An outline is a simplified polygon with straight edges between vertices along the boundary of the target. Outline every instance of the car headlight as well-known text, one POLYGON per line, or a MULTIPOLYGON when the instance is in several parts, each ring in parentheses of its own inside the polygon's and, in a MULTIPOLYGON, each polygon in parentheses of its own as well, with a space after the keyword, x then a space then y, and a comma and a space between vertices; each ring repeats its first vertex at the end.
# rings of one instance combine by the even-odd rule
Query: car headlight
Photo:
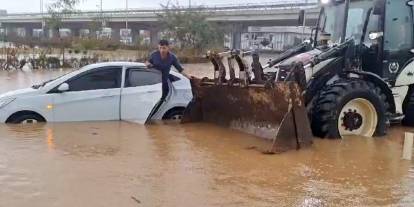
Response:
POLYGON ((15 100, 15 98, 7 98, 3 99, 0 99, 0 109, 6 106, 15 100))

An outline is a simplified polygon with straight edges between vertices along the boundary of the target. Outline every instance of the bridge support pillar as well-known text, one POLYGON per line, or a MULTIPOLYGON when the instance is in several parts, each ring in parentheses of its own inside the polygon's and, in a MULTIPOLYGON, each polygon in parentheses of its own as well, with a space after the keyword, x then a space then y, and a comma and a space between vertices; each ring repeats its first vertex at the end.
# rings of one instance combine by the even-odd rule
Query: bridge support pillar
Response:
POLYGON ((111 39, 118 41, 120 41, 120 37, 121 39, 120 34, 121 28, 117 27, 112 27, 112 34, 111 39))
POLYGON ((132 44, 137 44, 139 39, 139 34, 140 30, 137 28, 133 28, 131 31, 132 40, 132 44))
POLYGON ((81 37, 80 36, 80 30, 82 29, 78 28, 72 28, 70 29, 71 31, 71 36, 77 38, 81 37))
POLYGON ((48 28, 45 30, 46 36, 49 40, 50 39, 57 38, 58 36, 58 31, 53 30, 55 29, 48 28))
POLYGON ((159 32, 160 32, 159 28, 151 28, 149 29, 150 33, 150 42, 151 46, 157 46, 159 42, 160 38, 159 37, 159 32))
POLYGON ((26 27, 24 28, 25 30, 24 34, 25 32, 25 38, 32 38, 33 36, 33 32, 34 28, 32 27, 26 27))
POLYGON ((232 30, 231 37, 232 41, 231 48, 234 49, 240 49, 241 47, 241 37, 243 30, 243 26, 240 24, 235 24, 237 25, 233 25, 232 30))
POLYGON ((5 27, 5 32, 7 36, 9 36, 14 35, 15 31, 16 30, 12 27, 8 25, 5 27))

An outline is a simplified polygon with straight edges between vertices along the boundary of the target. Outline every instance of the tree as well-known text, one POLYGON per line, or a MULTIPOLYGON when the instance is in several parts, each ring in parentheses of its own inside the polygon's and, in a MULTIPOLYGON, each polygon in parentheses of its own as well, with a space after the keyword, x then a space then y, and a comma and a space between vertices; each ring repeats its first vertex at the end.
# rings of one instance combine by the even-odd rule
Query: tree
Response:
POLYGON ((163 13, 159 14, 159 18, 161 22, 164 29, 166 29, 166 36, 173 39, 177 41, 181 48, 194 48, 199 50, 203 50, 209 47, 213 47, 218 45, 222 45, 224 41, 224 34, 223 29, 216 24, 207 21, 206 19, 208 14, 204 11, 202 7, 196 8, 192 8, 187 10, 183 10, 178 4, 172 4, 169 2, 165 5, 161 5, 163 8, 163 13))
POLYGON ((102 28, 102 24, 100 20, 99 22, 99 18, 93 18, 92 21, 90 21, 87 25, 87 26, 89 30, 90 34, 89 36, 92 37, 96 37, 96 31, 98 31, 102 28))
POLYGON ((62 55, 63 63, 65 62, 65 47, 69 46, 70 45, 70 41, 62 39, 60 33, 60 29, 62 28, 63 24, 63 19, 77 12, 76 8, 75 10, 76 5, 81 1, 79 0, 54 0, 54 2, 50 4, 47 8, 49 16, 46 19, 47 26, 53 31, 53 36, 55 41, 59 45, 60 45, 62 55))
POLYGON ((45 18, 48 27, 53 30, 54 36, 56 35, 56 37, 60 38, 60 34, 59 30, 62 28, 63 24, 63 19, 77 12, 76 8, 75 10, 76 5, 81 1, 79 0, 55 0, 55 1, 47 6, 47 9, 49 16, 45 18))
POLYGON ((109 21, 110 20, 109 16, 106 15, 102 12, 100 12, 99 15, 96 16, 92 18, 92 22, 91 20, 87 25, 88 28, 90 32, 90 37, 96 38, 100 38, 98 36, 98 32, 100 33, 109 21))

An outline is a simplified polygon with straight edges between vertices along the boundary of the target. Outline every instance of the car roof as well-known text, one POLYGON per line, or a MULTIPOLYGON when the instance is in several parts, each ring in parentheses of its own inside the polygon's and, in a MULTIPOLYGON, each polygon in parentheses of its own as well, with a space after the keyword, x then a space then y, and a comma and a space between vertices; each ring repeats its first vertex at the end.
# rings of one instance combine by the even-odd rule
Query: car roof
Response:
POLYGON ((85 66, 86 71, 87 70, 92 68, 96 68, 110 66, 119 66, 136 67, 145 67, 147 66, 143 63, 137 62, 128 62, 124 61, 126 62, 104 62, 92 64, 85 66))
MULTIPOLYGON (((125 62, 120 61, 116 62, 104 62, 92 64, 86 66, 80 69, 82 70, 79 71, 84 71, 95 68, 110 66, 119 66, 134 67, 138 67, 147 68, 147 67, 144 63, 138 62, 125 62)), ((180 76, 180 73, 173 69, 169 73, 177 76, 180 76)))

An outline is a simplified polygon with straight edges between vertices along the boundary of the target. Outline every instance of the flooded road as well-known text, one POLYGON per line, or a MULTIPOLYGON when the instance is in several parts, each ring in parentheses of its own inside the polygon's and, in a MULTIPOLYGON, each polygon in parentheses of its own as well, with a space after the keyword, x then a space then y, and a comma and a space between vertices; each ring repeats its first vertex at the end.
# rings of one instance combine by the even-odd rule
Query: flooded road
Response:
MULTIPOLYGON (((87 123, 67 123, 26 126, 0 125, 0 206, 173 206, 318 206, 414 206, 414 162, 401 160, 403 132, 412 129, 397 127, 393 128, 388 136, 383 138, 370 138, 352 137, 342 140, 324 140, 316 139, 312 148, 275 155, 264 155, 254 148, 262 149, 270 143, 241 133, 207 124, 160 124, 145 126, 123 122, 91 122, 87 123)), ((0 72, 0 92, 29 86, 59 75, 67 71, 41 72, 0 72)), ((196 65, 188 65, 190 73, 196 75, 206 73, 196 69, 196 65)))

